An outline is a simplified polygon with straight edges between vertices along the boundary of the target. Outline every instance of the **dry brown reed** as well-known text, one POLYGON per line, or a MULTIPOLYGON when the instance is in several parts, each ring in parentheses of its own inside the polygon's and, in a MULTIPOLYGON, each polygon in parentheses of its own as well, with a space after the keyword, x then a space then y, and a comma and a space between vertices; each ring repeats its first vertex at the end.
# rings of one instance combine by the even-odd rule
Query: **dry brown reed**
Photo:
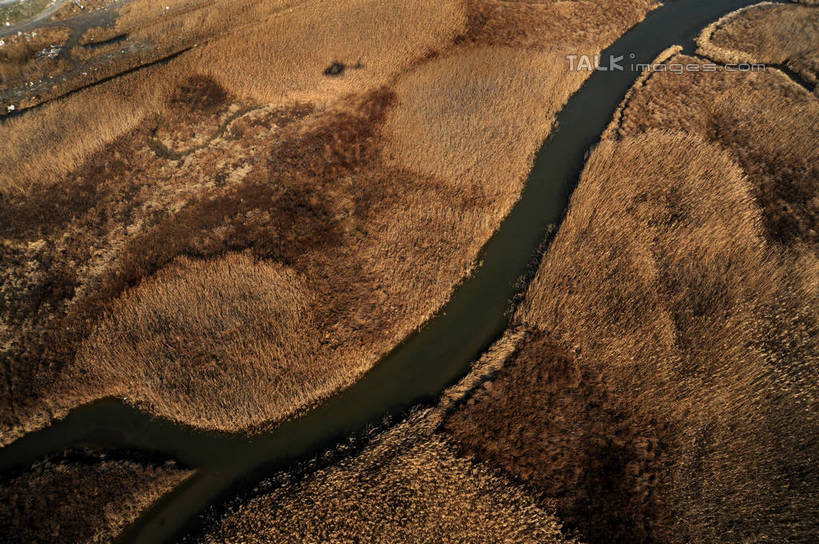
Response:
POLYGON ((819 10, 813 7, 763 2, 729 14, 705 29, 697 39, 698 53, 723 63, 764 63, 782 65, 797 73, 806 81, 816 86, 819 73, 819 10))
MULTIPOLYGON (((211 40, 166 66, 157 66, 77 93, 0 127, 0 189, 20 190, 34 183, 51 183, 79 166, 77 159, 89 155, 135 127, 137 123, 151 113, 163 113, 162 105, 166 96, 194 72, 209 75, 238 96, 250 100, 283 105, 309 100, 323 106, 351 92, 363 92, 385 83, 413 60, 426 54, 429 50, 445 46, 464 23, 455 2, 408 3, 391 0, 360 0, 355 2, 338 3, 328 8, 309 3, 294 8, 250 16, 236 7, 204 11, 212 20, 209 24, 196 20, 190 23, 191 28, 210 29, 216 33, 211 40), (353 70, 338 79, 323 76, 324 69, 336 60, 354 64, 360 60, 365 69, 353 70), (66 123, 88 129, 65 131, 66 123), (78 133, 87 135, 78 141, 73 135, 78 133), (306 44, 302 41, 308 37, 316 43, 306 44)), ((164 54, 177 50, 190 41, 166 28, 161 35, 176 40, 163 49, 164 54)), ((112 31, 115 35, 123 30, 118 27, 112 31)), ((173 19, 187 20, 181 15, 173 19)))
MULTIPOLYGON (((465 17, 458 4, 359 0, 321 8, 308 2, 232 28, 171 61, 83 90, 3 125, 1 184, 7 213, 0 220, 4 268, 0 292, 5 298, 2 335, 7 354, 3 442, 95 396, 120 395, 176 420, 233 432, 288 417, 350 384, 442 306, 519 194, 535 148, 548 132, 552 117, 583 78, 563 69, 565 32, 522 47, 514 36, 529 34, 527 19, 503 15, 517 6, 490 2, 471 2, 465 17), (159 380, 178 360, 151 343, 149 329, 138 329, 152 312, 146 289, 162 287, 149 279, 180 256, 213 260, 247 250, 260 260, 295 271, 302 283, 313 324, 305 336, 316 340, 305 354, 283 351, 250 370, 238 347, 215 364, 199 357, 165 386, 159 380), (474 14, 491 7, 496 31, 506 25, 513 48, 491 43, 474 14), (262 64, 242 51, 264 58, 281 39, 299 43, 309 36, 325 45, 301 47, 262 64), (306 368, 325 370, 315 382, 277 389, 269 380, 299 374, 306 368), (225 376, 225 398, 190 402, 199 380, 211 385, 225 376), (351 65, 338 77, 324 76, 323 70, 335 60, 351 65), (184 108, 211 92, 219 95, 212 107, 184 108), (487 160, 491 150, 504 149, 511 164, 487 160), (244 378, 258 385, 242 393, 233 386, 244 378), (452 96, 431 92, 437 85, 448 88, 452 96), (142 332, 130 336, 121 332, 131 326, 142 332), (356 33, 369 28, 367 44, 356 33)), ((618 18, 589 22, 600 30, 585 48, 594 51, 640 18, 649 4, 638 1, 617 5, 618 18)), ((237 346, 253 345, 258 338, 248 330, 230 340, 237 346)), ((200 318, 192 315, 182 336, 190 339, 200 318)), ((568 22, 560 6, 544 14, 568 22)))
MULTIPOLYGON (((495 463, 555 507, 559 517, 591 542, 688 542, 807 541, 816 530, 817 502, 812 498, 819 479, 812 460, 817 450, 817 395, 819 264, 815 254, 816 194, 816 130, 819 113, 815 98, 778 71, 762 73, 653 74, 631 95, 586 166, 564 221, 518 313, 518 327, 530 328, 496 379, 450 417, 444 427, 464 451, 495 463)), ((699 60, 676 56, 668 62, 692 63, 699 60)))
POLYGON ((63 27, 48 27, 16 35, 7 36, 2 40, 4 44, 0 49, 0 91, 24 84, 29 81, 38 79, 47 74, 57 74, 63 71, 68 67, 68 63, 63 59, 54 58, 50 49, 62 47, 70 35, 70 29, 63 27))
POLYGON ((300 479, 285 480, 270 492, 255 497, 229 511, 214 530, 204 538, 204 542, 289 543, 335 543, 363 541, 377 543, 405 543, 438 542, 471 544, 476 542, 493 543, 566 543, 552 515, 536 506, 532 499, 515 486, 483 467, 457 457, 444 438, 418 431, 424 426, 423 413, 408 421, 375 438, 363 452, 300 479))
POLYGON ((203 427, 245 427, 267 420, 275 420, 314 400, 316 389, 333 380, 332 372, 343 370, 318 367, 310 357, 315 337, 303 333, 312 328, 310 294, 296 274, 282 265, 257 262, 251 255, 233 254, 213 261, 192 261, 183 258, 133 289, 112 307, 111 317, 101 323, 79 353, 78 366, 84 373, 82 380, 93 392, 95 378, 102 392, 149 403, 153 411, 167 418, 203 427))
POLYGON ((171 462, 159 463, 134 460, 117 452, 95 452, 83 450, 73 450, 37 462, 21 474, 6 477, 0 484, 0 530, 7 541, 41 544, 64 542, 95 544, 114 541, 120 532, 137 518, 139 514, 167 492, 193 473, 171 462))
MULTIPOLYGON (((763 72, 722 72, 718 74, 688 73, 666 76, 657 73, 650 79, 645 92, 640 93, 626 106, 620 131, 621 135, 636 134, 652 128, 668 130, 683 130, 725 147, 739 163, 750 180, 754 195, 763 211, 766 235, 783 246, 804 243, 815 245, 819 239, 816 227, 819 216, 819 204, 814 197, 819 189, 819 149, 814 143, 819 137, 819 101, 779 71, 773 69, 763 72)), ((702 63, 699 59, 683 56, 672 59, 676 63, 702 63)))

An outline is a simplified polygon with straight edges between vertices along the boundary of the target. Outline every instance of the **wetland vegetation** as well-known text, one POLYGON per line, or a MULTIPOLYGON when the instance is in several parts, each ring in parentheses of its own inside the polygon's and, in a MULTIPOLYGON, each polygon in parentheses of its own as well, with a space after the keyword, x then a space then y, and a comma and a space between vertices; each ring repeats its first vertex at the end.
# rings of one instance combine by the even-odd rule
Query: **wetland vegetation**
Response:
MULTIPOLYGON (((0 445, 47 427, 81 405, 114 396, 185 430, 261 434, 314 412, 357 384, 390 352, 443 310, 457 288, 483 263, 481 251, 519 201, 540 144, 561 130, 555 117, 591 74, 568 70, 566 54, 597 54, 658 6, 650 1, 559 2, 349 0, 344 2, 103 0, 57 10, 42 31, 28 29, 0 53, 0 104, 13 98, 23 111, 0 122, 0 445), (19 89, 22 80, 66 74, 46 92, 19 89), (44 60, 38 53, 53 43, 71 53, 44 60)), ((459 382, 428 402, 308 458, 266 465, 222 487, 207 515, 183 526, 186 542, 521 542, 566 543, 805 542, 819 531, 818 487, 819 257, 819 103, 816 5, 755 5, 712 22, 695 42, 663 52, 657 64, 769 62, 766 71, 659 71, 643 74, 590 152, 560 227, 522 282, 506 331, 459 382)), ((185 467, 168 456, 73 446, 0 473, 0 532, 32 542, 150 541, 150 533, 133 530, 163 495, 171 512, 184 486, 219 478, 219 469, 185 467)))

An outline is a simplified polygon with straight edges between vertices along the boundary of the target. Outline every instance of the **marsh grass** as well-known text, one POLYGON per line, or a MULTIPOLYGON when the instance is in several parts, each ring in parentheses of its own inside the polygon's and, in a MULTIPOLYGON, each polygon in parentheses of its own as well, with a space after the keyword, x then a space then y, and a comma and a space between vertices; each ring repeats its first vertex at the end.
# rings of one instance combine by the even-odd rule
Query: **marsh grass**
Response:
MULTIPOLYGON (((819 483, 811 458, 817 449, 817 303, 816 214, 811 195, 816 194, 815 137, 819 112, 815 98, 778 71, 764 73, 654 74, 635 89, 591 155, 572 198, 567 215, 517 313, 517 326, 528 331, 495 379, 449 417, 444 427, 461 450, 499 466, 557 511, 558 516, 590 542, 646 542, 805 541, 815 532, 817 507, 811 492, 819 483)), ((677 55, 668 62, 699 62, 677 55)))
MULTIPOLYGON (((457 5, 452 2, 403 3, 392 0, 359 0, 355 2, 333 4, 329 13, 310 2, 291 11, 279 10, 252 17, 237 7, 205 12, 213 20, 209 23, 193 21, 191 27, 212 30, 205 43, 168 64, 144 69, 68 96, 58 103, 50 103, 22 118, 8 121, 0 129, 0 190, 21 190, 37 183, 54 183, 61 176, 80 167, 81 160, 132 129, 152 114, 163 113, 166 97, 192 74, 208 75, 234 95, 245 100, 283 105, 308 101, 324 107, 348 94, 368 91, 378 87, 431 49, 446 46, 461 24, 457 5), (322 71, 336 59, 353 63, 360 60, 368 65, 366 70, 351 71, 351 77, 325 78, 322 71), (302 41, 308 36, 316 43, 306 48, 302 41), (72 136, 78 133, 86 134, 81 140, 72 136), (79 128, 66 131, 68 125, 79 128)), ((152 57, 177 51, 193 43, 170 30, 160 35, 174 41, 160 46, 152 57)), ((118 35, 122 30, 117 26, 111 32, 118 35)))
POLYGON ((413 71, 396 86, 398 105, 387 119, 385 134, 389 142, 384 153, 392 162, 450 182, 456 189, 478 184, 487 194, 506 194, 507 206, 516 200, 535 152, 551 129, 557 112, 585 78, 585 74, 563 71, 564 59, 553 52, 532 52, 524 57, 517 49, 498 47, 458 48, 447 55, 433 59, 413 71))
POLYGON ((300 478, 279 478, 272 490, 235 505, 219 522, 216 528, 203 538, 203 542, 282 542, 303 543, 364 541, 383 543, 409 542, 486 543, 554 543, 569 542, 561 536, 558 522, 518 488, 490 470, 458 457, 444 438, 425 432, 424 412, 374 438, 362 452, 300 478))
MULTIPOLYGON (((513 48, 490 43, 458 4, 362 0, 330 6, 332 17, 308 2, 211 37, 196 48, 172 60, 80 91, 4 124, 0 156, 5 213, 0 219, 4 267, 2 288, 7 360, 3 442, 96 396, 118 395, 174 420, 227 431, 257 429, 298 413, 350 384, 438 310, 473 265, 480 249, 519 195, 535 149, 548 132, 554 115, 583 79, 563 69, 564 52, 545 34, 539 45, 513 48), (182 336, 192 341, 197 324, 213 321, 192 315, 189 322, 150 301, 149 290, 163 288, 163 267, 193 269, 188 278, 199 277, 198 260, 212 264, 248 250, 259 267, 282 267, 298 276, 307 306, 307 343, 294 352, 280 351, 253 368, 237 348, 217 355, 218 364, 199 356, 175 376, 180 357, 151 343, 149 329, 140 329, 153 311, 188 331, 182 336), (226 401, 210 395, 204 404, 190 401, 200 379, 213 391, 224 376, 226 401), (363 67, 329 79, 323 70, 334 61, 358 63, 363 67), (191 153, 165 156, 150 144, 154 138, 191 153), (209 140, 215 122, 245 109, 215 139, 209 140), (307 36, 321 37, 321 47, 291 49, 307 36), (376 38, 364 44, 356 33, 363 28, 376 38), (488 150, 503 149, 509 162, 505 165, 488 150), (440 85, 451 91, 451 98, 428 91, 440 85), (240 381, 256 384, 239 392, 240 381), (296 388, 297 375, 310 380, 296 388)), ((634 1, 623 18, 601 20, 591 50, 600 47, 643 15, 646 3, 634 1)), ((248 329, 231 337, 236 346, 279 344, 248 329)), ((504 18, 510 36, 526 32, 527 18, 504 18)), ((196 280, 175 278, 172 283, 196 292, 196 280)), ((218 294, 227 302, 233 294, 226 286, 218 294)), ((496 17, 515 5, 494 6, 496 17)))
POLYGON ((49 49, 53 47, 63 47, 70 34, 70 29, 63 27, 49 27, 17 35, 6 36, 3 40, 5 44, 0 49, 0 91, 29 81, 38 79, 47 73, 56 74, 67 69, 68 63, 63 59, 52 58, 48 56, 49 49))
POLYGON ((310 402, 316 396, 310 390, 326 380, 327 370, 311 364, 309 355, 313 338, 302 333, 311 327, 310 294, 297 274, 283 266, 258 262, 250 255, 233 254, 213 261, 178 260, 118 300, 111 311, 111 317, 101 323, 79 353, 79 368, 88 369, 83 379, 88 385, 93 379, 91 372, 107 385, 101 388, 108 393, 143 400, 155 411, 171 419, 203 427, 249 426, 262 420, 276 420, 310 402), (229 411, 214 408, 221 406, 230 407, 229 411))
POLYGON ((815 87, 819 73, 819 11, 814 7, 764 2, 729 14, 705 29, 697 39, 698 53, 725 63, 765 63, 785 66, 800 76, 815 87))
MULTIPOLYGON (((646 87, 651 91, 639 93, 625 109, 620 131, 621 135, 638 133, 651 128, 687 131, 727 148, 750 179, 753 193, 763 212, 766 235, 779 244, 788 246, 804 243, 814 246, 818 241, 816 227, 819 217, 819 204, 814 197, 819 189, 819 151, 814 143, 819 136, 819 101, 779 71, 771 70, 761 73, 723 73, 718 76, 704 76, 691 73, 673 77, 653 76, 646 87), (695 85, 700 91, 693 92, 695 85)), ((704 62, 699 59, 683 56, 675 58, 674 62, 704 62)))
POLYGON ((0 483, 0 529, 8 539, 27 543, 68 542, 100 543, 113 541, 123 529, 135 520, 142 511, 193 473, 172 462, 157 463, 147 460, 134 459, 116 452, 99 452, 83 450, 70 450, 39 461, 20 474, 5 477, 0 483))

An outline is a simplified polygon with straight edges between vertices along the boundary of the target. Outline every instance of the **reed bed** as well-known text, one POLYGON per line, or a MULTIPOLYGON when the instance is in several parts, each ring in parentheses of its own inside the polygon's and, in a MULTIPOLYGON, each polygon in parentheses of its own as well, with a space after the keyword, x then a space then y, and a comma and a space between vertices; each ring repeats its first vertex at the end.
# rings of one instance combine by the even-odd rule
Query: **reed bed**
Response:
POLYGON ((414 543, 427 542, 466 543, 556 543, 569 542, 561 536, 558 524, 552 515, 537 506, 532 499, 515 486, 485 468, 458 457, 442 437, 421 431, 425 426, 422 413, 409 421, 376 437, 362 452, 301 478, 281 476, 268 484, 272 489, 233 507, 201 541, 211 543, 264 543, 335 543, 364 541, 376 543, 414 543))
POLYGON ((100 324, 78 355, 78 367, 88 370, 83 380, 93 391, 91 372, 100 377, 102 391, 147 402, 153 410, 168 418, 203 427, 245 426, 262 420, 276 420, 311 401, 316 395, 312 388, 321 387, 329 369, 317 367, 309 358, 314 338, 302 334, 312 326, 309 313, 310 294, 294 272, 280 265, 256 262, 251 255, 233 254, 214 261, 192 261, 184 258, 165 268, 117 301, 111 311, 111 317, 100 324))
POLYGON ((47 27, 36 31, 28 32, 17 35, 6 36, 3 40, 4 44, 0 48, 0 91, 38 79, 47 74, 56 74, 67 69, 68 63, 63 59, 53 57, 52 48, 63 47, 70 34, 70 29, 63 27, 47 27))
MULTIPOLYGON (((356 0, 327 7, 305 2, 247 22, 237 5, 235 25, 176 58, 78 92, 3 124, 0 157, 5 213, 0 219, 3 256, 3 338, 6 354, 2 442, 6 442, 94 397, 116 395, 176 421, 224 431, 258 430, 302 411, 349 385, 442 306, 518 196, 539 142, 548 134, 555 113, 583 80, 564 65, 567 32, 522 45, 515 36, 537 36, 527 25, 541 22, 508 15, 519 6, 492 2, 408 4, 385 0, 356 0), (191 306, 189 320, 148 295, 168 282, 180 293, 207 289, 201 278, 222 277, 197 267, 200 259, 217 268, 247 250, 254 270, 270 266, 296 278, 305 305, 302 334, 288 352, 287 341, 255 329, 219 331, 212 306, 191 306), (153 318, 179 326, 179 337, 193 343, 200 324, 203 336, 236 347, 223 352, 210 345, 188 362, 151 339, 153 318), (502 46, 481 29, 487 19, 473 16, 491 8, 493 36, 505 27, 510 46, 502 46), (260 352, 255 365, 239 353, 249 346, 272 346, 273 358, 260 352), (302 43, 308 36, 318 43, 283 56, 280 40, 302 43), (348 66, 339 76, 323 75, 334 60, 348 66), (271 63, 255 62, 244 51, 256 52, 271 63), (192 400, 200 386, 209 389, 200 402, 192 400), (168 265, 175 273, 151 280, 168 265), (510 163, 502 166, 496 150, 502 149, 510 163), (361 28, 376 38, 361 43, 361 28), (224 378, 224 399, 216 395, 224 378)), ((617 17, 585 21, 600 31, 576 47, 593 52, 635 23, 652 3, 618 3, 617 17)), ((244 317, 240 295, 222 283, 217 297, 244 317)), ((543 14, 568 25, 568 15, 557 3, 543 14)), ((207 5, 175 4, 172 8, 202 15, 207 5)))
POLYGON ((452 54, 434 59, 415 70, 396 85, 398 104, 386 121, 385 132, 388 142, 384 152, 392 163, 449 182, 457 190, 476 185, 489 195, 504 195, 507 205, 500 209, 504 212, 516 200, 535 152, 551 129, 556 113, 581 84, 587 74, 566 71, 565 60, 553 52, 533 52, 523 57, 517 49, 483 46, 455 50, 452 54))
MULTIPOLYGON (((714 141, 728 149, 750 179, 753 193, 763 213, 765 234, 773 241, 784 246, 804 244, 815 246, 818 240, 816 226, 819 219, 819 207, 814 197, 819 187, 819 151, 813 143, 819 135, 819 100, 780 71, 770 69, 764 72, 723 72, 717 75, 690 73, 671 76, 654 75, 649 81, 646 92, 641 93, 627 105, 620 128, 620 135, 639 133, 648 129, 679 130, 695 134, 708 141, 714 141), (693 93, 694 86, 701 90, 693 93)), ((702 63, 700 59, 680 55, 669 62, 678 63, 702 63)))
POLYGON ((816 87, 819 71, 819 11, 814 7, 764 2, 729 14, 706 28, 697 39, 698 53, 723 63, 766 63, 784 66, 797 73, 807 82, 816 87))
POLYGON ((65 542, 94 544, 114 541, 121 531, 136 519, 141 512, 193 473, 170 461, 159 463, 149 460, 133 459, 118 452, 100 452, 84 450, 71 450, 39 461, 23 472, 15 475, 6 475, 0 483, 0 528, 9 541, 43 544, 55 542, 65 542))
MULTIPOLYGON (((816 98, 778 71, 759 73, 657 73, 642 81, 590 157, 562 225, 518 311, 515 327, 528 331, 495 379, 448 418, 443 427, 460 451, 500 467, 556 511, 559 518, 588 542, 690 542, 807 541, 816 531, 817 502, 812 498, 819 476, 813 465, 817 444, 817 301, 816 214, 810 195, 816 192, 816 129, 819 119, 816 98)), ((700 62, 690 57, 675 56, 667 62, 700 62)))
MULTIPOLYGON (((196 37, 210 41, 165 66, 149 68, 79 92, 19 119, 14 119, 0 127, 0 188, 19 190, 34 183, 54 183, 60 176, 79 168, 78 158, 87 156, 134 128, 137 122, 154 113, 164 114, 163 105, 168 96, 192 74, 198 73, 212 77, 228 90, 247 100, 283 105, 310 99, 323 106, 351 92, 365 92, 385 83, 415 58, 423 56, 428 50, 445 45, 459 28, 459 13, 455 4, 450 2, 403 3, 392 0, 364 0, 334 4, 329 11, 312 3, 288 10, 246 14, 248 6, 223 7, 223 11, 201 10, 176 16, 171 19, 185 21, 196 13, 204 13, 212 19, 209 23, 197 20, 190 23, 191 28, 209 29, 216 34, 196 37), (366 69, 352 70, 345 78, 327 78, 322 72, 334 61, 366 63, 366 69), (78 142, 65 127, 67 122, 89 128, 81 131, 89 135, 78 142), (303 42, 308 36, 316 43, 309 45, 303 42)), ((166 53, 176 51, 192 42, 176 29, 164 29, 160 35, 174 42, 158 48, 166 53)), ((114 27, 113 36, 131 28, 114 27)), ((153 8, 150 13, 162 14, 153 8)))

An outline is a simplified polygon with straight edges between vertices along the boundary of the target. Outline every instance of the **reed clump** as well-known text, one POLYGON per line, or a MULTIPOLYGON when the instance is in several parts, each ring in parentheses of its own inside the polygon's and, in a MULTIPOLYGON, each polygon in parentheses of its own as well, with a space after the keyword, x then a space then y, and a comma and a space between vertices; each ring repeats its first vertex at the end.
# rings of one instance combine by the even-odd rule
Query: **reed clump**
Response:
POLYGON ((112 307, 110 317, 100 323, 78 354, 78 364, 83 373, 82 379, 88 386, 96 379, 100 381, 99 387, 108 394, 139 399, 163 417, 203 427, 246 427, 267 420, 275 420, 310 402, 316 396, 312 389, 327 381, 333 370, 315 365, 309 356, 312 340, 302 332, 312 327, 310 311, 310 294, 294 272, 279 265, 258 262, 250 255, 232 254, 213 261, 193 261, 182 258, 130 291, 112 307))
POLYGON ((335 543, 361 541, 380 543, 415 542, 486 543, 555 543, 572 542, 562 538, 557 521, 517 487, 483 467, 457 457, 448 442, 439 435, 429 435, 421 430, 426 425, 411 420, 374 438, 362 452, 301 477, 283 476, 259 487, 273 488, 235 505, 218 522, 213 530, 203 537, 202 542, 220 542, 335 543))
POLYGON ((764 2, 728 15, 705 29, 697 39, 698 53, 723 63, 764 63, 784 66, 796 73, 815 88, 819 73, 819 11, 814 7, 764 2))
POLYGON ((39 461, 21 473, 4 476, 0 484, 0 530, 11 541, 44 544, 54 542, 95 543, 111 542, 148 507, 193 473, 171 461, 159 462, 155 460, 134 458, 125 453, 82 450, 70 450, 39 461))

